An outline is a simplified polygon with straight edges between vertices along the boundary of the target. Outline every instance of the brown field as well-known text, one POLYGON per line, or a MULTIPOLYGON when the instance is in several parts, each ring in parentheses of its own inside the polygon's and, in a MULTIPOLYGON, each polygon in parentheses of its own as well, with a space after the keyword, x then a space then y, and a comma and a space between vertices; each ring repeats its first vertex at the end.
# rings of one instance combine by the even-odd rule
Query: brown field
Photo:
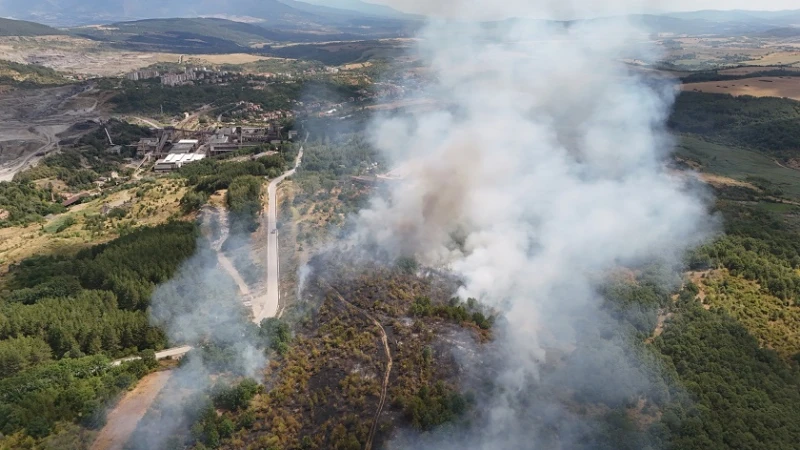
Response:
MULTIPOLYGON (((0 37, 0 59, 23 63, 34 63, 72 74, 83 75, 117 76, 162 62, 180 62, 181 54, 169 53, 144 52, 117 50, 111 49, 96 41, 68 36, 42 36, 40 37, 0 37)), ((200 64, 243 64, 272 59, 284 59, 241 53, 231 54, 206 54, 184 55, 184 61, 200 64)))
MULTIPOLYGON (((739 36, 737 37, 679 37, 671 39, 665 49, 664 54, 665 59, 688 68, 707 69, 726 67, 734 67, 739 65, 762 66, 793 65, 800 68, 800 48, 795 47, 785 39, 773 38, 760 38, 739 36), (679 44, 679 48, 674 48, 675 43, 679 44)), ((660 44, 666 44, 666 41, 659 41, 660 44)))
POLYGON ((744 187, 756 191, 760 191, 760 189, 750 183, 719 175, 708 173, 699 173, 698 176, 704 182, 716 187, 724 187, 729 186, 744 187))
POLYGON ((754 58, 753 60, 743 62, 743 64, 752 65, 758 65, 762 66, 769 65, 792 65, 796 66, 800 64, 800 51, 787 52, 783 51, 771 52, 758 58, 754 58))
POLYGON ((0 37, 0 59, 23 63, 34 63, 72 74, 83 75, 117 76, 161 62, 179 62, 180 55, 168 53, 136 52, 132 51, 109 50, 100 43, 86 39, 77 38, 66 36, 43 36, 39 37, 0 37))
POLYGON ((800 78, 796 77, 765 77, 761 78, 757 78, 727 81, 717 81, 685 84, 681 86, 683 91, 694 91, 710 93, 727 93, 735 96, 746 95, 758 97, 783 97, 800 100, 800 78))

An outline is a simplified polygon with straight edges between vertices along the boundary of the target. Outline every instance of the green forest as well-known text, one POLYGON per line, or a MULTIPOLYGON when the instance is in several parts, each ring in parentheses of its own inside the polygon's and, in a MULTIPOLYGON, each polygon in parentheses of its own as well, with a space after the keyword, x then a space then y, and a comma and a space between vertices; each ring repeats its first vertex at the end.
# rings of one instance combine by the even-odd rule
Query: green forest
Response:
POLYGON ((288 145, 282 155, 264 156, 252 161, 237 162, 227 161, 223 158, 203 160, 197 163, 182 167, 179 173, 194 188, 180 201, 185 211, 197 210, 204 205, 210 195, 220 190, 227 189, 225 201, 230 215, 232 234, 245 234, 254 232, 258 227, 258 217, 262 209, 262 187, 264 179, 278 177, 293 161, 297 150, 288 145))
POLYGON ((60 203, 55 202, 54 194, 50 191, 42 189, 29 182, 0 182, 0 213, 0 228, 9 226, 24 225, 41 220, 46 215, 59 213, 65 210, 60 203))
POLYGON ((713 94, 693 92, 682 92, 677 98, 671 115, 668 121, 669 127, 676 132, 697 135, 725 144, 751 148, 772 157, 785 161, 800 156, 800 102, 781 98, 767 97, 734 96, 726 94, 713 94))
MULTIPOLYGON (((12 439, 20 438, 18 431, 31 438, 46 438, 62 423, 76 423, 91 429, 104 425, 106 409, 122 392, 155 367, 154 350, 165 348, 168 344, 164 332, 150 324, 147 308, 155 286, 171 278, 181 263, 195 252, 197 229, 193 223, 171 222, 157 227, 137 229, 111 242, 86 249, 71 257, 39 256, 21 262, 1 278, 0 305, 0 432, 12 439), (110 359, 143 354, 143 358, 114 367, 109 365, 110 359)), ((0 448, 5 448, 6 441, 0 440, 0 448)))

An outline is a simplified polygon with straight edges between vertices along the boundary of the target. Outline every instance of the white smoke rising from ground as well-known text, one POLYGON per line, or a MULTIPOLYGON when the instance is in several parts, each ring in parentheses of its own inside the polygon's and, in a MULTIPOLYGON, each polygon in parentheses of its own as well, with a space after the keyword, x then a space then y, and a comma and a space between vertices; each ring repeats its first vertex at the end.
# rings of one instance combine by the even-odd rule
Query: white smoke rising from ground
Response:
POLYGON ((258 333, 258 326, 252 323, 235 282, 219 265, 217 252, 226 240, 231 240, 232 252, 249 252, 249 236, 229 236, 229 226, 225 215, 229 212, 206 209, 202 214, 205 229, 210 228, 211 238, 199 237, 197 250, 193 256, 183 263, 175 276, 165 283, 158 286, 152 297, 150 314, 152 323, 164 329, 172 345, 190 345, 194 348, 171 376, 170 382, 157 399, 158 413, 140 422, 138 431, 130 445, 134 449, 148 450, 167 447, 170 440, 185 437, 185 432, 200 405, 187 400, 193 395, 209 391, 220 374, 232 374, 261 381, 267 361, 264 350, 265 343, 258 333), (209 345, 213 346, 206 352, 201 348, 209 345))
MULTIPOLYGON (((373 142, 407 170, 407 179, 393 190, 391 200, 377 199, 358 216, 354 242, 376 245, 395 256, 415 255, 427 264, 446 266, 465 281, 459 294, 464 298, 472 296, 502 312, 505 323, 497 334, 498 346, 506 356, 496 380, 504 393, 479 406, 488 412, 479 434, 412 444, 416 448, 536 448, 537 439, 528 421, 534 409, 537 417, 557 417, 558 406, 550 404, 521 408, 517 401, 533 380, 540 380, 545 338, 569 339, 577 327, 575 311, 597 308, 601 301, 597 289, 601 274, 620 265, 635 265, 655 258, 676 263, 684 250, 708 237, 711 228, 704 200, 665 170, 664 159, 673 144, 663 127, 674 95, 673 87, 653 85, 619 62, 620 58, 645 54, 644 34, 624 20, 576 24, 568 29, 531 21, 509 22, 503 30, 437 21, 424 32, 420 46, 437 81, 431 91, 450 112, 420 113, 405 117, 376 120, 373 142), (452 234, 466 236, 461 246, 453 244, 452 234)), ((464 1, 446 1, 450 8, 524 16, 549 12, 556 16, 565 8, 597 14, 595 2, 538 2, 526 8, 522 2, 464 1)), ((607 382, 634 385, 647 382, 632 369, 628 378, 607 382)), ((601 349, 598 354, 623 355, 625 348, 601 349)), ((613 6, 637 6, 641 3, 617 1, 613 6)), ((566 440, 561 448, 571 448, 566 440)))

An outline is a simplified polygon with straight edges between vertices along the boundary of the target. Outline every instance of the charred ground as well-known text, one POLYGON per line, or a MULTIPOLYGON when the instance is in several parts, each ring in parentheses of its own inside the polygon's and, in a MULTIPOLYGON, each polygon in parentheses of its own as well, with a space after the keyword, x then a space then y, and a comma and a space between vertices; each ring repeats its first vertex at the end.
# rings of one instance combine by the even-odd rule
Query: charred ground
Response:
POLYGON ((466 317, 467 307, 451 299, 456 284, 433 273, 418 274, 396 266, 368 266, 353 263, 340 255, 326 255, 313 260, 314 271, 303 293, 304 303, 290 308, 285 314, 297 323, 294 341, 283 356, 273 361, 268 373, 266 393, 257 396, 246 414, 253 413, 256 420, 252 428, 239 431, 224 448, 364 448, 374 438, 373 448, 381 448, 396 427, 413 427, 424 431, 459 417, 467 410, 469 401, 460 393, 459 366, 449 350, 455 336, 471 348, 489 336, 489 332, 460 317, 466 317), (420 304, 434 305, 435 315, 415 307, 420 304))

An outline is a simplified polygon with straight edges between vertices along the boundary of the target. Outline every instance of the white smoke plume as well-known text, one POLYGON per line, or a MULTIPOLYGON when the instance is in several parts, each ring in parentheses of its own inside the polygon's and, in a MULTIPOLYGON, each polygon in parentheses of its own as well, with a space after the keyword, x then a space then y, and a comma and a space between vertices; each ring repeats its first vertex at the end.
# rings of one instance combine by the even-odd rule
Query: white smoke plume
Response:
MULTIPOLYGON (((560 416, 554 403, 519 402, 532 380, 542 380, 541 366, 545 356, 545 340, 554 338, 564 345, 579 326, 574 315, 577 311, 597 309, 602 300, 596 291, 604 273, 622 265, 635 265, 656 258, 677 263, 683 251, 707 238, 712 228, 704 199, 667 171, 664 163, 673 143, 663 127, 675 94, 674 87, 649 81, 620 61, 624 58, 648 56, 647 34, 621 19, 573 23, 568 27, 550 22, 525 20, 505 22, 500 28, 437 20, 427 28, 419 42, 435 81, 429 93, 443 106, 437 111, 377 120, 373 127, 375 144, 389 154, 407 176, 387 200, 377 199, 358 216, 354 242, 375 245, 395 256, 414 255, 427 264, 447 267, 465 281, 460 296, 474 297, 502 312, 504 322, 497 334, 499 353, 509 357, 501 362, 495 379, 502 391, 479 406, 487 412, 479 433, 396 445, 400 448, 456 448, 489 449, 538 448, 529 421, 560 416)), ((443 3, 452 10, 512 17, 561 16, 566 8, 574 15, 603 13, 596 2, 510 2, 451 0, 443 3)), ((646 384, 645 376, 630 369, 629 376, 608 383, 646 384)), ((635 11, 642 3, 617 1, 611 6, 635 11)), ((617 359, 625 354, 625 348, 599 350, 617 359)), ((557 448, 574 448, 565 439, 557 448)))
POLYGON ((128 444, 128 448, 139 450, 170 448, 170 441, 181 443, 196 418, 201 403, 193 402, 194 395, 210 391, 222 374, 233 374, 235 378, 244 376, 259 381, 263 380, 263 370, 268 362, 264 350, 266 343, 259 335, 259 327, 251 321, 238 288, 232 277, 221 268, 217 253, 228 239, 240 245, 232 245, 234 252, 248 252, 249 236, 229 236, 227 212, 207 208, 202 214, 204 228, 210 236, 198 238, 198 247, 194 255, 183 263, 174 277, 156 288, 151 301, 151 322, 165 330, 172 345, 186 345, 194 347, 171 376, 169 382, 159 395, 156 405, 139 424, 135 435, 128 444))

